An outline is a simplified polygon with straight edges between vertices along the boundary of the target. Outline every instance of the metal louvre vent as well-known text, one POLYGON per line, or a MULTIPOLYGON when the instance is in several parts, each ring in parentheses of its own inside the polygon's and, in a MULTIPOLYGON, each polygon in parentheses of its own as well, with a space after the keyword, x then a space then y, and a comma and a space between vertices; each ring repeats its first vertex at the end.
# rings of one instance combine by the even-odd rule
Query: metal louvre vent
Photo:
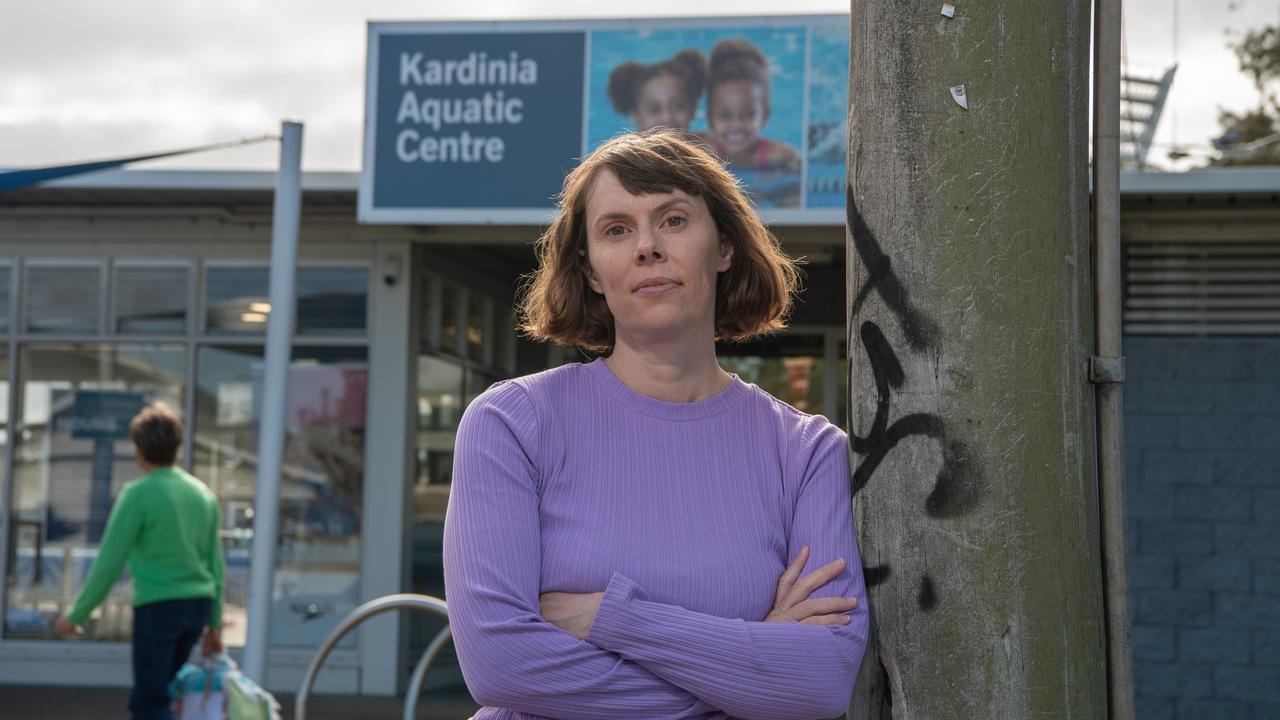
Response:
POLYGON ((1194 228, 1184 227, 1166 233, 1174 237, 1161 241, 1126 238, 1125 269, 1124 333, 1136 335, 1280 335, 1280 233, 1256 232, 1230 233, 1230 238, 1212 238, 1209 231, 1204 239, 1192 239, 1194 228))

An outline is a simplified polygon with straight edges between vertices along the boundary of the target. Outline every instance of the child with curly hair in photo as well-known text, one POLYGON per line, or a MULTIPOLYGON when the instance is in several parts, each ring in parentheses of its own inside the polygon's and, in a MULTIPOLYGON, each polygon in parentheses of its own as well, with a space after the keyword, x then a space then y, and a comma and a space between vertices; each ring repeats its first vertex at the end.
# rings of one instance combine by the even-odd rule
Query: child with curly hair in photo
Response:
POLYGON ((688 130, 695 114, 707 78, 707 63, 703 53, 690 47, 661 62, 650 64, 632 61, 619 64, 610 73, 606 91, 616 112, 629 117, 637 130, 645 130, 657 127, 669 127, 688 130))
POLYGON ((709 139, 716 154, 735 170, 798 174, 801 169, 801 155, 789 144, 766 138, 761 135, 770 115, 770 83, 768 60, 758 48, 743 38, 732 38, 717 42, 711 53, 707 107, 707 113, 710 130, 709 139))

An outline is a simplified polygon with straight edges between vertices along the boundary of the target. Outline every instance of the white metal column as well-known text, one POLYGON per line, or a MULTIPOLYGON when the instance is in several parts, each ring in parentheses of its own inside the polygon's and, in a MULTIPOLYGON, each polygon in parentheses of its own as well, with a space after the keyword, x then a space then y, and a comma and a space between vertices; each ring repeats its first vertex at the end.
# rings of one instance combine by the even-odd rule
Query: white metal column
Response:
POLYGON ((281 157, 274 203, 269 296, 271 311, 268 322, 259 436, 257 485, 255 492, 251 570, 244 666, 246 674, 262 685, 267 685, 267 652, 276 552, 285 427, 285 408, 294 316, 296 272, 300 224, 302 123, 284 122, 282 126, 281 157))
MULTIPOLYGON (((416 367, 418 324, 412 314, 413 270, 411 246, 401 243, 377 243, 370 290, 371 310, 368 365, 368 395, 363 498, 361 602, 409 590, 409 539, 413 501, 411 489, 416 442, 416 367)), ((400 613, 389 613, 369 620, 360 627, 361 694, 396 695, 402 659, 407 653, 408 618, 400 613)))

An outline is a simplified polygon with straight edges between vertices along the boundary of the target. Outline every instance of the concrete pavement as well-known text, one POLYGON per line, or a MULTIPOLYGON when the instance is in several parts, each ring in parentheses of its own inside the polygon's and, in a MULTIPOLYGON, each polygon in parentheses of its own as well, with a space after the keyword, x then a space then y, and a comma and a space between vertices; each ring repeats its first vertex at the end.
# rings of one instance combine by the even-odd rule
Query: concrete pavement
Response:
MULTIPOLYGON (((0 718, 7 720, 127 720, 129 716, 127 709, 128 689, 0 685, 0 718)), ((403 711, 403 698, 377 698, 313 695, 308 703, 307 720, 401 720, 403 711)), ((478 708, 465 693, 449 695, 432 693, 419 699, 416 717, 420 720, 467 720, 478 708)), ((293 697, 277 694, 285 720, 293 720, 293 697)))

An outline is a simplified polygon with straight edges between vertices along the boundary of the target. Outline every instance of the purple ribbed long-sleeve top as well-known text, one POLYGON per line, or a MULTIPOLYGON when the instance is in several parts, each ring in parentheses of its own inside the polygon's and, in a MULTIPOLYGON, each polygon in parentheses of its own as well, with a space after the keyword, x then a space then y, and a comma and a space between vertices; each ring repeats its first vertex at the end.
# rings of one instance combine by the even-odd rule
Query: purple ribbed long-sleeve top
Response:
POLYGON ((668 403, 635 392, 598 359, 495 384, 467 407, 458 432, 444 539, 444 572, 453 636, 467 686, 482 708, 475 720, 688 719, 798 720, 838 716, 845 711, 867 640, 866 596, 852 523, 847 436, 823 417, 800 412, 737 377, 717 396, 691 403, 668 403), (803 575, 839 557, 848 560, 847 570, 810 597, 856 596, 860 600, 848 626, 762 622, 772 608, 778 577, 805 544, 812 550, 803 575), (539 594, 606 592, 586 642, 540 618, 539 594))

